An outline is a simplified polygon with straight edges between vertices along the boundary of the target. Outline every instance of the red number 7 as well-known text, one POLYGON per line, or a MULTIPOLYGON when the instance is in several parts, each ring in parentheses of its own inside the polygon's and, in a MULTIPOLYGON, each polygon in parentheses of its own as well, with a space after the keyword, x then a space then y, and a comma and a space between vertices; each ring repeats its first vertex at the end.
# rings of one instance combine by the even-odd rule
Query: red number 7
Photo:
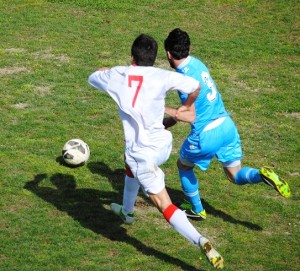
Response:
POLYGON ((128 85, 131 89, 132 85, 132 81, 137 81, 138 83, 134 97, 132 103, 132 107, 136 106, 135 105, 136 100, 139 92, 141 88, 143 81, 143 76, 139 76, 129 75, 128 78, 128 85))

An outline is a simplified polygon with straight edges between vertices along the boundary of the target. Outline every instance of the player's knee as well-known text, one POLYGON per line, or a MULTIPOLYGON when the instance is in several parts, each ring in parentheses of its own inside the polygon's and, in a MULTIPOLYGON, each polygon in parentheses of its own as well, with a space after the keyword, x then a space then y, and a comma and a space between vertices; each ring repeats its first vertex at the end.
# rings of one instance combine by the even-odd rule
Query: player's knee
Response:
POLYGON ((231 174, 226 174, 227 178, 230 182, 235 183, 235 176, 234 176, 231 174))
POLYGON ((241 161, 239 160, 234 160, 236 161, 224 162, 222 163, 223 167, 223 169, 227 177, 227 179, 233 183, 236 183, 235 180, 236 175, 239 171, 241 168, 241 161))
POLYGON ((223 167, 225 173, 227 177, 227 179, 233 183, 235 183, 235 179, 236 175, 240 169, 241 168, 240 164, 234 167, 223 167))
POLYGON ((195 166, 188 166, 183 164, 180 160, 179 158, 177 161, 177 165, 178 169, 185 171, 193 168, 195 166))

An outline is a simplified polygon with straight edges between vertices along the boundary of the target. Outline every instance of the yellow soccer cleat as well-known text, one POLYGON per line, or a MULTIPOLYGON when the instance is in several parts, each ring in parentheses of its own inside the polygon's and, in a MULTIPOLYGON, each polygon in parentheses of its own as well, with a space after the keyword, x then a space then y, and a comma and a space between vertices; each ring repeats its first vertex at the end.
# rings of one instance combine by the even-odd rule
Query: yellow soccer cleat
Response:
POLYGON ((205 220, 207 216, 206 213, 206 211, 204 210, 198 213, 196 213, 191 209, 184 209, 186 210, 182 210, 185 212, 186 216, 194 219, 201 219, 205 220))
POLYGON ((269 185, 273 187, 274 189, 278 191, 280 195, 286 198, 289 198, 291 194, 290 188, 287 182, 283 180, 281 180, 277 174, 269 167, 263 166, 259 171, 259 172, 262 177, 264 182, 269 185))
POLYGON ((175 203, 175 205, 183 211, 184 211, 187 217, 198 220, 205 220, 207 216, 204 208, 202 212, 197 213, 192 210, 192 204, 190 203, 186 200, 185 199, 183 203, 175 203))

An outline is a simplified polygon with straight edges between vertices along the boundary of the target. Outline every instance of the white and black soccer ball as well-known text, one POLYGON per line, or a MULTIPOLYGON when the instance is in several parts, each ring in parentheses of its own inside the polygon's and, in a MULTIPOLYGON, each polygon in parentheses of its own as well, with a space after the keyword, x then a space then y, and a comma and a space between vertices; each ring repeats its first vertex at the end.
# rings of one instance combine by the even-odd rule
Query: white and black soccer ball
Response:
POLYGON ((78 139, 72 139, 68 141, 67 141, 64 146, 62 151, 62 155, 65 162, 69 165, 74 166, 78 166, 82 165, 89 159, 90 155, 90 150, 88 144, 83 141, 84 140, 78 139))

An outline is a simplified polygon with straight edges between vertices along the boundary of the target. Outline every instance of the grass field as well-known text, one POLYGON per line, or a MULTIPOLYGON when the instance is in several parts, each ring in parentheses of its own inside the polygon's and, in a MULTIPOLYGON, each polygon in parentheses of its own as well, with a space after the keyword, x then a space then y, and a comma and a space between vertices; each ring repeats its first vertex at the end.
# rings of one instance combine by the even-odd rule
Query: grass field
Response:
MULTIPOLYGON (((147 199, 140 195, 136 205, 136 223, 130 226, 125 225, 108 210, 110 202, 121 202, 123 185, 123 133, 115 105, 109 97, 96 91, 87 84, 88 75, 101 66, 126 65, 130 63, 130 47, 134 38, 142 32, 152 35, 159 42, 159 52, 156 66, 169 69, 163 48, 163 40, 173 28, 179 27, 189 32, 192 42, 192 53, 206 63, 240 132, 245 156, 242 164, 257 167, 270 165, 289 182, 292 192, 291 199, 284 199, 266 185, 236 186, 226 180, 219 164, 215 160, 207 172, 197 171, 208 219, 202 222, 191 221, 204 235, 210 238, 225 259, 225 271, 295 271, 300 269, 300 218, 299 211, 300 133, 299 74, 300 54, 300 2, 295 0, 258 1, 254 0, 236 1, 121 0, 117 1, 78 0, 0 0, 0 78, 1 82, 0 157, 0 271, 56 271, 141 270, 145 271, 212 270, 204 255, 174 231, 147 199), (87 165, 77 168, 69 168, 62 164, 61 151, 65 142, 72 138, 81 138, 89 144, 92 153, 87 165)), ((179 147, 189 130, 188 125, 180 123, 171 130, 174 136, 174 147, 169 161, 162 167, 166 174, 166 183, 172 199, 183 199, 176 168, 179 147)), ((178 105, 176 92, 167 97, 168 105, 178 105)))

